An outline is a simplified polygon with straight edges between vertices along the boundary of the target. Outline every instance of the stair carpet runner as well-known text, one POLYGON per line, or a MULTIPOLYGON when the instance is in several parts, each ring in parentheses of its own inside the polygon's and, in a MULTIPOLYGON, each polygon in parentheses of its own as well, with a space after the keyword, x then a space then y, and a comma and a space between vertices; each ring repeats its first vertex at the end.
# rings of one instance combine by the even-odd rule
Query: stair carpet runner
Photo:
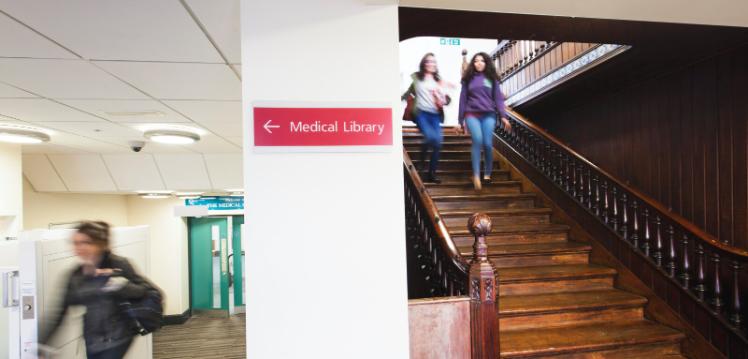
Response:
MULTIPOLYGON (((685 337, 678 331, 645 319, 643 314, 646 298, 614 288, 615 269, 589 263, 590 245, 569 240, 569 225, 551 222, 552 209, 543 207, 535 193, 523 193, 520 181, 513 180, 510 171, 500 168, 502 160, 496 153, 492 184, 485 184, 480 192, 475 191, 471 182, 470 137, 445 134, 437 176, 442 180, 441 184, 425 182, 428 193, 436 205, 452 238, 464 257, 472 257, 473 238, 467 229, 467 220, 474 212, 484 212, 492 218, 493 229, 487 240, 490 259, 497 269, 499 286, 500 346, 501 358, 681 358, 680 343, 685 337)), ((421 134, 405 132, 403 142, 414 164, 420 160, 421 134)))

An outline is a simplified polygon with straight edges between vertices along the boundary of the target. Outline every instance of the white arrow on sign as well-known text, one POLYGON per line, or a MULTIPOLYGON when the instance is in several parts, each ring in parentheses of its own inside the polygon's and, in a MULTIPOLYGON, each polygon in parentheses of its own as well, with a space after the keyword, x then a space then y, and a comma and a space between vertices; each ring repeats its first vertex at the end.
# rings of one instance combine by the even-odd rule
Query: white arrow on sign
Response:
POLYGON ((278 125, 270 125, 270 124, 272 120, 268 120, 264 125, 263 127, 267 132, 272 134, 273 132, 269 129, 272 128, 280 128, 280 126, 278 125))

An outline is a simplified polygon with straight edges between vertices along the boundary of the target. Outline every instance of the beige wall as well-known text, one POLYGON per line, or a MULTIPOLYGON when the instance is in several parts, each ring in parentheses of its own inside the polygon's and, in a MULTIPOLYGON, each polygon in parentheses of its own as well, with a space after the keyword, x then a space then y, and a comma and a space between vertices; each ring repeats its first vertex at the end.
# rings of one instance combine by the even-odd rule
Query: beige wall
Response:
POLYGON ((82 220, 103 220, 115 226, 123 226, 128 225, 127 201, 125 195, 81 194, 59 193, 44 193, 36 192, 31 184, 24 178, 23 185, 23 226, 25 230, 41 228, 48 228, 50 223, 72 222, 82 220))
POLYGON ((9 237, 16 236, 22 225, 22 168, 21 145, 6 144, 0 143, 0 241, 4 240, 6 236, 9 237))
POLYGON ((189 306, 189 294, 187 244, 187 226, 182 218, 174 217, 173 206, 183 203, 178 199, 150 200, 131 195, 80 194, 62 193, 44 193, 36 192, 30 182, 23 180, 23 197, 24 229, 47 228, 50 223, 74 222, 84 219, 105 221, 115 226, 149 225, 150 229, 151 256, 150 265, 151 279, 165 292, 165 315, 182 314, 189 306))
POLYGON ((127 209, 129 221, 129 225, 149 225, 151 230, 150 234, 151 252, 151 279, 166 293, 165 304, 165 315, 181 314, 189 308, 189 288, 187 225, 183 218, 174 216, 173 209, 175 205, 182 204, 182 200, 174 199, 166 199, 160 200, 139 198, 138 196, 127 196, 127 209))
POLYGON ((662 0, 655 1, 647 0, 569 0, 565 1, 551 0, 511 1, 482 0, 399 0, 400 6, 495 12, 593 18, 648 21, 716 25, 737 26, 748 27, 748 0, 722 0, 700 1, 662 0))

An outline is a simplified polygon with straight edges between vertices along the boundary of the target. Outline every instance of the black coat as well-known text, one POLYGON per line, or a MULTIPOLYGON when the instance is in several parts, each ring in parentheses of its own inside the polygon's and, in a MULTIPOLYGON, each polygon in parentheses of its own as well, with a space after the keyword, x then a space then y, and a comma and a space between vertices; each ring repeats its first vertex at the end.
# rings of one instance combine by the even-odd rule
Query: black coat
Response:
POLYGON ((124 315, 119 303, 124 301, 143 298, 148 290, 152 285, 135 271, 127 259, 120 257, 106 251, 98 267, 101 270, 110 268, 115 270, 114 276, 122 276, 128 280, 127 284, 117 291, 109 292, 102 290, 109 279, 108 275, 96 277, 84 275, 80 265, 70 274, 60 311, 52 316, 47 328, 40 337, 40 343, 47 343, 56 330, 60 325, 69 306, 76 305, 86 306, 86 312, 84 316, 84 337, 88 353, 94 353, 113 348, 131 341, 134 335, 131 320, 124 315))

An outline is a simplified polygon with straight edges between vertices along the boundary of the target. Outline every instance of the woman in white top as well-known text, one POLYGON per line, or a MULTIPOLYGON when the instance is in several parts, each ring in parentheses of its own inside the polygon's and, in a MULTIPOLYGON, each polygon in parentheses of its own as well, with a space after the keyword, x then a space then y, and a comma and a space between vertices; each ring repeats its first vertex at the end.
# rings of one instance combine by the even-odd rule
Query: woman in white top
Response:
POLYGON ((448 104, 449 98, 445 93, 444 88, 450 85, 441 80, 433 53, 428 53, 420 60, 419 71, 412 74, 413 83, 402 97, 415 96, 414 117, 414 121, 424 136, 424 141, 422 145, 420 163, 421 167, 425 163, 426 155, 429 149, 433 152, 429 164, 428 174, 425 179, 430 182, 440 183, 441 182, 436 176, 436 172, 443 138, 441 124, 444 120, 443 106, 448 104))

